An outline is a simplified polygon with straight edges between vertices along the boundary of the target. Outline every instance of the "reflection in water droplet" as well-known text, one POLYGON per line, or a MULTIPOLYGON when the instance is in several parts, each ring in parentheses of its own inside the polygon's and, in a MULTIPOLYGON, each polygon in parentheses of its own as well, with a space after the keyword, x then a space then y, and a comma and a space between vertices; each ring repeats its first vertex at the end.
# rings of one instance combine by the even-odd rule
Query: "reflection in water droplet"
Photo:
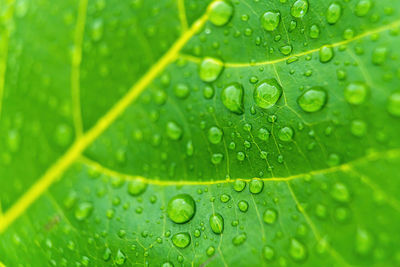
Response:
POLYGON ((186 194, 181 194, 174 196, 169 202, 167 208, 167 212, 168 216, 173 222, 178 223, 185 223, 187 222, 194 216, 195 212, 195 203, 193 199, 190 195, 186 194))
POLYGON ((302 110, 306 112, 314 112, 318 111, 322 109, 326 103, 327 99, 327 93, 323 89, 318 87, 314 87, 306 91, 299 97, 297 101, 302 110))
POLYGON ((260 107, 266 109, 273 107, 277 102, 281 96, 283 91, 282 88, 276 80, 277 79, 269 79, 262 82, 255 88, 253 96, 254 98, 255 103, 260 107))
POLYGON ((260 193, 263 189, 264 185, 264 183, 261 179, 255 178, 254 178, 250 181, 249 186, 249 190, 252 194, 256 194, 260 193))
POLYGON ((211 215, 209 219, 209 223, 212 230, 215 234, 220 234, 223 232, 224 228, 224 220, 222 216, 220 214, 216 213, 212 215, 211 215))

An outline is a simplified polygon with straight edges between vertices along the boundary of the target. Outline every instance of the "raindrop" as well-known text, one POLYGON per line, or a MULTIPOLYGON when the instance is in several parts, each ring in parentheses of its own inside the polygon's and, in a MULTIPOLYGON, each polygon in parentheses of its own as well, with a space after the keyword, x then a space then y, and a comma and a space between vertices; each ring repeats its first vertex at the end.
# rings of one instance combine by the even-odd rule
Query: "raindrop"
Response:
POLYGON ((326 63, 332 60, 333 56, 334 56, 334 52, 332 47, 328 46, 322 46, 319 51, 319 58, 321 63, 326 63))
POLYGON ((267 141, 268 140, 270 136, 270 131, 269 133, 268 129, 264 128, 260 128, 258 132, 258 135, 257 135, 259 139, 263 141, 267 141))
POLYGON ((232 241, 233 245, 238 246, 242 244, 246 241, 247 237, 248 236, 244 233, 242 233, 238 235, 233 238, 232 241))
POLYGON ((391 115, 400 117, 400 91, 398 91, 393 93, 389 96, 387 108, 388 111, 391 115))
POLYGON ((370 252, 373 246, 373 239, 370 233, 364 229, 362 229, 358 228, 356 234, 356 252, 361 255, 368 255, 370 252))
POLYGON ((209 57, 207 57, 202 60, 199 70, 199 75, 201 79, 205 82, 212 82, 216 80, 219 76, 221 73, 223 69, 223 62, 218 59, 213 58, 209 57))
POLYGON ((367 97, 369 89, 368 88, 365 83, 359 82, 353 82, 349 84, 348 84, 346 88, 345 87, 344 95, 347 102, 354 105, 358 105, 364 103, 367 97))
POLYGON ((276 221, 278 214, 276 210, 271 208, 269 208, 264 212, 263 217, 263 221, 268 224, 272 224, 276 221))
POLYGON ((219 127, 215 126, 213 126, 208 130, 208 134, 207 136, 210 143, 215 144, 219 144, 221 141, 223 136, 223 132, 219 127))
POLYGON ((254 98, 255 103, 260 107, 266 109, 273 107, 277 102, 281 96, 283 91, 282 92, 282 88, 276 80, 277 79, 269 79, 264 81, 255 88, 253 96, 254 98))
POLYGON ((330 24, 334 24, 337 23, 337 22, 341 16, 342 12, 342 8, 339 3, 334 2, 329 5, 326 15, 327 22, 330 24))
POLYGON ((91 214, 93 210, 93 204, 92 204, 88 202, 84 202, 79 204, 75 211, 75 218, 80 221, 81 221, 89 217, 91 214))
POLYGON ((166 132, 168 137, 173 140, 178 140, 182 137, 183 131, 181 127, 176 123, 172 121, 169 121, 166 126, 166 132))
POLYGON ((300 262, 305 260, 307 256, 307 248, 301 242, 294 238, 291 238, 289 250, 289 254, 294 261, 300 262))
POLYGON ((357 4, 355 10, 355 14, 360 17, 367 15, 370 10, 372 6, 372 1, 370 0, 360 0, 357 4))
POLYGON ((239 114, 243 114, 244 110, 243 101, 244 96, 244 92, 243 88, 240 84, 236 83, 234 83, 224 87, 224 88, 221 94, 221 97, 223 105, 229 110, 234 113, 239 114))
POLYGON ((125 263, 126 259, 126 257, 124 253, 120 250, 118 250, 116 255, 115 258, 115 263, 118 265, 123 265, 125 263))
POLYGON ((361 120, 353 120, 351 124, 351 132, 354 136, 359 137, 361 137, 365 135, 367 126, 365 122, 361 120))
POLYGON ((291 15, 296 18, 301 18, 307 13, 309 6, 309 4, 307 0, 296 0, 291 7, 291 15))
POLYGON ((242 180, 235 180, 235 182, 233 184, 233 188, 236 192, 240 192, 243 191, 246 186, 246 182, 242 180))
POLYGON ((323 108, 327 101, 327 93, 322 88, 318 87, 314 87, 306 91, 299 97, 297 101, 302 110, 306 112, 315 112, 320 110, 323 108))
POLYGON ((247 212, 248 208, 248 202, 244 200, 242 200, 238 202, 238 207, 241 212, 247 212))
POLYGON ((143 179, 139 178, 135 178, 135 179, 129 182, 128 185, 128 193, 133 196, 137 196, 141 194, 146 190, 147 186, 147 184, 143 179))
POLYGON ((178 248, 185 248, 190 244, 191 240, 190 235, 186 232, 180 232, 182 233, 178 233, 172 236, 172 241, 174 245, 178 248))
POLYGON ((264 246, 262 250, 262 254, 263 254, 265 260, 270 261, 272 261, 275 255, 275 252, 273 248, 269 246, 264 246))
POLYGON ((278 26, 280 22, 281 16, 279 11, 266 11, 261 17, 261 23, 264 29, 268 31, 274 31, 278 26))
POLYGON ((278 133, 278 137, 281 141, 288 142, 292 140, 294 133, 293 129, 291 127, 287 126, 286 126, 282 128, 281 128, 278 133))
POLYGON ((256 194, 260 193, 263 189, 264 185, 264 183, 261 179, 255 178, 254 178, 250 181, 249 186, 249 190, 252 194, 256 194))
POLYGON ((214 25, 218 26, 222 26, 229 22, 233 14, 233 6, 229 3, 227 1, 223 1, 219 0, 221 1, 214 1, 209 7, 209 19, 214 25))
POLYGON ((189 88, 186 84, 180 83, 174 87, 174 93, 176 97, 183 99, 187 98, 190 92, 189 88))
POLYGON ((339 202, 346 203, 350 201, 350 193, 346 185, 342 183, 335 183, 330 193, 333 198, 337 201, 339 202))
POLYGON ((212 230, 215 234, 220 234, 223 232, 224 228, 224 220, 222 216, 220 214, 216 213, 212 215, 211 214, 209 221, 210 226, 212 230))
POLYGON ((194 216, 195 212, 195 203, 193 199, 190 195, 186 194, 181 194, 174 196, 169 202, 167 208, 167 212, 168 216, 173 222, 178 223, 185 223, 187 222, 194 216))

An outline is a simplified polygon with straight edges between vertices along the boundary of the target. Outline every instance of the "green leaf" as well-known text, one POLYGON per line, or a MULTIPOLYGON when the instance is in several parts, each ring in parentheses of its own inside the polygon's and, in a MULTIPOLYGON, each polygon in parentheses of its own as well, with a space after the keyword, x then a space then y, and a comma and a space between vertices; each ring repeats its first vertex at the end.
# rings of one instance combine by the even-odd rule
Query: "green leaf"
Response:
POLYGON ((398 136, 400 131, 400 2, 389 0, 348 0, 326 1, 310 0, 232 1, 161 0, 157 1, 75 0, 0 0, 0 266, 100 266, 105 265, 206 266, 393 266, 400 265, 400 198, 400 140, 398 136))

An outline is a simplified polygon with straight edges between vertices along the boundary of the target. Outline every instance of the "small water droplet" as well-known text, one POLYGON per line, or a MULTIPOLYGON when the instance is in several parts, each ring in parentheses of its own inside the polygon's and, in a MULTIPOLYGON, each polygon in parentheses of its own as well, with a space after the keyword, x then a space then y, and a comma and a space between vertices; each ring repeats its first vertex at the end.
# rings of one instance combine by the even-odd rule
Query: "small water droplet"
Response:
POLYGON ((213 144, 219 144, 221 141, 223 136, 223 132, 219 127, 215 126, 214 126, 210 128, 207 135, 209 142, 213 144))
POLYGON ((234 113, 239 114, 243 114, 244 110, 243 101, 244 96, 244 92, 243 88, 240 84, 236 83, 234 83, 224 87, 224 88, 221 94, 221 97, 223 105, 229 110, 234 113))
POLYGON ((181 127, 176 123, 172 121, 169 121, 166 126, 166 132, 168 137, 173 140, 178 140, 182 137, 183 133, 183 131, 181 127))
POLYGON ((187 98, 190 92, 190 91, 189 87, 185 84, 181 83, 178 83, 174 88, 174 92, 175 96, 181 99, 183 99, 187 98))
POLYGON ((372 1, 370 0, 359 0, 357 4, 355 10, 355 14, 360 17, 367 15, 370 10, 372 6, 372 1))
POLYGON ((242 200, 238 202, 238 207, 241 212, 247 212, 248 208, 248 203, 249 202, 242 200))
POLYGON ((123 265, 125 263, 126 259, 126 257, 124 253, 120 250, 118 250, 115 257, 115 260, 114 260, 117 265, 123 265))
POLYGON ((361 120, 353 120, 351 124, 351 132, 354 136, 359 137, 361 137, 365 135, 367 130, 367 126, 365 122, 361 120))
POLYGON ((214 1, 209 7, 209 19, 214 25, 218 26, 222 26, 229 22, 233 14, 233 6, 229 3, 226 1, 214 1))
POLYGON ((173 222, 178 223, 185 223, 187 222, 194 216, 195 212, 195 203, 193 199, 190 195, 186 194, 180 194, 175 196, 170 200, 168 204, 167 211, 168 216, 173 222))
POLYGON ((294 132, 292 128, 288 126, 284 126, 286 127, 281 128, 278 133, 278 137, 281 141, 288 142, 292 140, 293 138, 294 132))
POLYGON ((280 22, 281 16, 280 12, 278 11, 266 11, 261 17, 261 23, 264 29, 268 31, 274 31, 278 26, 280 22))
POLYGON ((319 59, 321 63, 326 63, 332 60, 333 56, 334 56, 334 52, 332 47, 328 46, 322 46, 319 51, 319 59))
POLYGON ((277 102, 281 96, 283 91, 282 88, 276 80, 277 79, 269 79, 262 82, 255 88, 253 96, 254 98, 255 103, 260 107, 266 109, 273 107, 277 102))
POLYGON ((242 233, 236 236, 232 239, 232 242, 234 246, 238 246, 242 244, 246 241, 247 237, 248 236, 244 233, 242 233))
POLYGON ((215 248, 213 246, 209 246, 206 251, 207 256, 212 256, 215 252, 215 248))
POLYGON ((80 221, 81 221, 89 217, 91 214, 93 210, 93 204, 88 202, 84 202, 79 204, 75 211, 75 218, 80 221))
POLYGON ((147 187, 147 183, 142 179, 141 178, 137 178, 133 180, 131 180, 128 184, 128 193, 133 196, 137 196, 141 194, 145 191, 147 187))
POLYGON ((220 214, 216 213, 212 215, 211 215, 209 219, 209 223, 212 230, 215 234, 220 234, 223 232, 224 228, 224 220, 222 216, 220 214))
POLYGON ((261 179, 255 178, 254 178, 250 181, 249 186, 249 190, 252 194, 256 194, 260 193, 263 189, 264 185, 264 183, 261 179))
POLYGON ((346 88, 345 89, 344 95, 347 102, 354 105, 359 105, 365 102, 366 99, 368 94, 369 89, 368 89, 367 85, 361 82, 353 82, 349 84, 348 84, 346 88))
POLYGON ((309 35, 311 38, 316 39, 318 38, 320 34, 320 30, 318 25, 314 24, 310 27, 309 35))
POLYGON ((340 4, 336 2, 334 2, 330 4, 327 10, 326 17, 327 22, 330 24, 334 24, 338 21, 342 14, 342 8, 340 4))
POLYGON ((276 221, 278 214, 276 210, 271 208, 269 208, 264 212, 263 217, 263 221, 268 224, 272 224, 276 221))
POLYGON ((358 228, 356 234, 356 240, 355 245, 356 243, 356 252, 361 255, 368 255, 370 252, 373 246, 373 239, 371 235, 368 231, 364 229, 358 228))
POLYGON ((275 253, 274 249, 270 246, 264 246, 262 250, 262 254, 263 254, 265 260, 270 261, 272 261, 275 255, 275 253))
POLYGON ((350 201, 350 193, 346 185, 342 183, 335 183, 332 188, 330 193, 333 198, 337 201, 339 202, 346 203, 350 201))
POLYGON ((296 0, 291 7, 291 15, 296 18, 300 18, 305 17, 303 16, 307 13, 309 6, 309 4, 307 0, 296 0))
POLYGON ((305 260, 307 256, 307 249, 300 241, 295 238, 291 238, 290 242, 289 253, 289 254, 294 261, 300 262, 305 260))
POLYGON ((395 116, 400 117, 400 91, 399 91, 392 93, 389 97, 387 107, 388 112, 392 115, 395 116))
POLYGON ((199 71, 199 75, 201 79, 205 82, 212 82, 216 80, 219 76, 221 73, 223 69, 223 62, 220 60, 215 58, 207 57, 205 58, 204 58, 200 64, 199 71))
POLYGON ((182 232, 180 233, 174 234, 171 239, 172 239, 173 244, 178 248, 185 248, 190 244, 191 240, 190 235, 186 232, 182 232))
POLYGON ((242 180, 235 180, 235 182, 233 184, 233 188, 236 192, 240 192, 243 191, 246 186, 246 182, 242 180))
POLYGON ((306 91, 299 97, 297 101, 301 109, 306 112, 315 112, 320 110, 323 108, 327 101, 327 93, 322 88, 318 87, 314 87, 306 91))

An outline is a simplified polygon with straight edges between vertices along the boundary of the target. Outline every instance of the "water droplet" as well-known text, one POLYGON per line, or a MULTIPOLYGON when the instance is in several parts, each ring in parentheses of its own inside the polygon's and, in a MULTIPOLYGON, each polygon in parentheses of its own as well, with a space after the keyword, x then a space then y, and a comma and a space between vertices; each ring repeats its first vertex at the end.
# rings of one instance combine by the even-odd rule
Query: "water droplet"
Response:
POLYGON ((355 14, 360 17, 367 15, 370 10, 372 6, 372 1, 370 0, 359 0, 357 4, 355 10, 355 14))
POLYGON ((257 135, 259 139, 263 141, 267 141, 268 140, 270 136, 270 131, 269 133, 268 129, 264 128, 260 128, 258 132, 258 135, 257 135))
POLYGON ((393 93, 389 96, 387 108, 388 111, 391 115, 400 117, 400 91, 398 91, 393 93))
POLYGON ((226 203, 230 200, 230 196, 226 194, 222 194, 220 197, 221 202, 226 203))
POLYGON ((201 79, 205 82, 212 82, 216 80, 219 76, 221 73, 223 69, 223 62, 218 59, 213 58, 209 57, 207 57, 202 60, 199 70, 199 75, 201 79))
POLYGON ((223 135, 223 131, 219 128, 216 126, 214 126, 210 128, 208 132, 208 140, 213 144, 219 144, 221 142, 223 135))
POLYGON ((209 246, 206 251, 207 256, 212 256, 215 252, 215 248, 213 246, 209 246))
POLYGON ((110 248, 107 247, 105 250, 104 254, 103 255, 103 259, 104 261, 108 261, 111 257, 111 253, 112 253, 110 249, 110 248))
POLYGON ((306 91, 299 97, 297 101, 302 110, 306 112, 315 112, 320 110, 323 108, 327 101, 327 93, 323 89, 318 87, 314 87, 306 91))
POLYGON ((291 7, 291 15, 296 18, 301 18, 306 14, 308 10, 309 4, 307 0, 296 0, 291 7))
POLYGON ((120 250, 118 250, 115 257, 115 263, 118 265, 123 265, 125 263, 126 259, 126 257, 124 253, 120 250))
POLYGON ((348 84, 346 88, 345 89, 344 95, 347 102, 354 105, 358 105, 364 103, 367 97, 369 89, 368 88, 365 83, 359 82, 355 82, 348 84))
POLYGON ((65 147, 71 143, 73 135, 73 133, 72 129, 69 125, 65 124, 59 124, 55 130, 55 140, 58 145, 62 147, 65 147))
POLYGON ((373 64, 378 65, 378 66, 383 64, 386 60, 388 52, 388 51, 386 47, 378 47, 374 49, 372 55, 372 60, 373 64))
POLYGON ((233 184, 233 188, 236 192, 240 192, 243 191, 246 186, 246 182, 242 180, 235 180, 235 182, 233 184))
POLYGON ((180 233, 174 234, 172 237, 172 241, 174 245, 178 248, 185 248, 190 244, 191 240, 190 235, 186 232, 182 232, 180 233))
POLYGON ((277 102, 281 96, 283 91, 282 92, 282 88, 276 80, 277 79, 269 79, 264 81, 255 88, 253 96, 254 98, 255 103, 260 107, 265 109, 273 107, 277 102))
POLYGON ((210 86, 206 86, 203 90, 203 96, 207 99, 211 99, 214 95, 214 88, 210 86))
POLYGON ((264 183, 261 179, 255 178, 254 178, 250 181, 249 186, 249 190, 252 194, 256 194, 260 193, 263 189, 264 185, 264 183))
POLYGON ((95 19, 97 20, 94 20, 92 25, 91 26, 91 36, 92 40, 96 42, 97 41, 101 40, 101 39, 103 35, 104 25, 103 20, 99 19, 95 19))
POLYGON ((276 210, 271 208, 269 208, 264 212, 263 217, 263 221, 268 224, 272 224, 276 221, 278 214, 276 210))
POLYGON ((242 233, 238 235, 233 238, 232 241, 233 245, 238 246, 242 244, 246 241, 247 237, 248 236, 244 233, 242 233))
POLYGON ((333 198, 337 201, 339 202, 346 203, 350 201, 350 193, 346 185, 342 183, 335 183, 330 193, 333 198))
POLYGON ((245 212, 248 210, 248 202, 243 200, 242 200, 238 202, 238 207, 240 211, 245 212))
POLYGON ((359 228, 356 233, 356 252, 361 255, 368 255, 370 252, 373 246, 373 239, 371 235, 367 230, 359 228))
POLYGON ((81 221, 89 217, 91 214, 93 210, 93 204, 92 204, 88 202, 84 202, 79 204, 75 211, 75 218, 80 221, 81 221))
POLYGON ((193 143, 191 140, 189 140, 186 145, 186 153, 188 156, 192 156, 194 152, 194 148, 193 143))
POLYGON ((282 54, 287 56, 287 55, 291 54, 293 47, 290 45, 283 45, 285 46, 281 46, 279 49, 279 50, 282 54))
POLYGON ((170 200, 168 204, 167 211, 168 216, 173 222, 178 223, 185 223, 187 222, 194 216, 195 212, 195 203, 193 199, 190 195, 186 194, 180 194, 175 196, 170 200))
POLYGON ((294 133, 293 129, 291 127, 287 126, 286 126, 282 128, 281 128, 278 133, 278 137, 281 141, 288 142, 292 140, 294 133))
POLYGON ((216 213, 212 215, 211 215, 209 219, 209 223, 212 230, 215 234, 220 234, 223 232, 224 228, 224 220, 222 216, 220 214, 216 213))
POLYGON ((354 136, 361 137, 365 135, 366 134, 367 126, 365 122, 361 120, 353 120, 351 124, 351 132, 354 136))
POLYGON ((245 159, 245 154, 243 152, 239 151, 236 156, 237 160, 242 161, 245 159))
POLYGON ((189 88, 186 84, 180 83, 174 87, 174 93, 176 97, 183 99, 187 98, 190 92, 189 88))
POLYGON ((163 267, 174 267, 173 263, 172 263, 168 261, 166 262, 165 262, 160 266, 163 267))
POLYGON ((329 46, 322 46, 319 51, 319 59, 321 63, 326 63, 333 59, 334 53, 333 48, 329 46))
POLYGON ((278 26, 280 22, 281 16, 279 11, 266 11, 261 17, 261 23, 264 29, 268 31, 274 31, 278 26))
POLYGON ((166 132, 168 137, 173 140, 178 140, 182 137, 183 131, 181 127, 176 123, 172 121, 171 121, 167 123, 166 128, 166 132))
POLYGON ((240 84, 236 83, 234 83, 224 87, 224 88, 221 94, 221 97, 223 105, 229 110, 234 113, 239 114, 243 114, 244 110, 243 102, 244 94, 243 88, 240 84))
POLYGON ((133 196, 137 196, 141 194, 145 191, 147 187, 147 183, 142 179, 140 178, 136 178, 128 183, 128 193, 133 196))
POLYGON ((222 26, 229 22, 233 14, 233 6, 229 3, 225 1, 214 1, 209 7, 209 19, 214 25, 218 26, 222 26))
POLYGON ((264 246, 262 250, 262 254, 263 254, 265 260, 270 261, 272 261, 275 255, 275 252, 273 248, 269 246, 264 246))
POLYGON ((211 158, 211 162, 215 165, 217 165, 221 163, 223 159, 224 155, 221 153, 216 153, 212 154, 211 158))
POLYGON ((306 259, 307 255, 307 248, 298 240, 292 237, 290 241, 289 254, 293 260, 298 262, 303 261, 306 259))
POLYGON ((342 14, 342 8, 340 4, 336 2, 334 2, 330 4, 327 10, 326 18, 328 23, 330 24, 334 24, 338 21, 342 14))
POLYGON ((320 33, 320 29, 319 29, 318 25, 315 24, 310 27, 309 36, 314 39, 317 39, 319 37, 320 33))

